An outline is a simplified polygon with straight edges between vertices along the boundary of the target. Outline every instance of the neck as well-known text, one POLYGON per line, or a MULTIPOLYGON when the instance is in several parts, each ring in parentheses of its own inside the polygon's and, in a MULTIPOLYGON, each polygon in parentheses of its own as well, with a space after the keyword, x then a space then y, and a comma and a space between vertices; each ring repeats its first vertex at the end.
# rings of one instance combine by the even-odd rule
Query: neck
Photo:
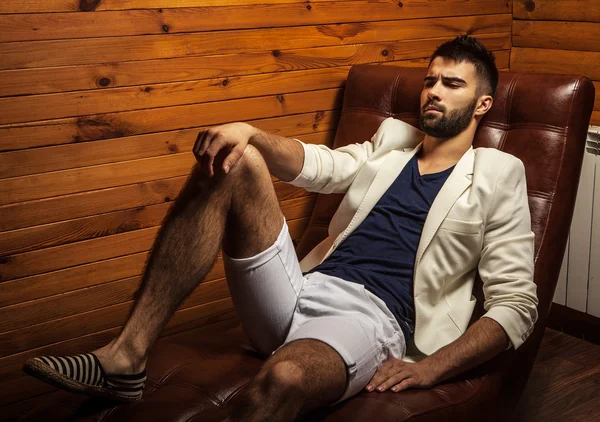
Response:
POLYGON ((452 138, 437 138, 427 135, 425 135, 419 157, 423 161, 440 163, 449 163, 456 164, 464 154, 472 145, 476 126, 473 121, 469 127, 458 135, 452 138))

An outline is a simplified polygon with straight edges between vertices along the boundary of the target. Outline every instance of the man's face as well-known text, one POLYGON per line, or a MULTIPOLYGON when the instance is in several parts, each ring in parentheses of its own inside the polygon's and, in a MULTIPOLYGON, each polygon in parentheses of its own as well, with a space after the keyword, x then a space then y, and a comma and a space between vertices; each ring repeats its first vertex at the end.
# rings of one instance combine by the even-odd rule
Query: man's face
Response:
POLYGON ((438 138, 451 138, 464 131, 472 121, 474 112, 477 106, 478 98, 476 94, 477 82, 474 64, 464 62, 458 64, 452 60, 437 56, 431 64, 426 75, 421 96, 421 109, 420 119, 421 129, 430 136, 438 138))

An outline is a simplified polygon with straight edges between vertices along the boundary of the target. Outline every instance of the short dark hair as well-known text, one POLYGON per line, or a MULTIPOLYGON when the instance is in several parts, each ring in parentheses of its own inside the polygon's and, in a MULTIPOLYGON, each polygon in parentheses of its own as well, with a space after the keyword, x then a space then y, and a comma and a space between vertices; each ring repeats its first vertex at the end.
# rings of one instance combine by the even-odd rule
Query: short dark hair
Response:
POLYGON ((429 64, 430 65, 436 57, 440 57, 452 59, 457 63, 466 62, 471 63, 474 65, 478 79, 477 95, 488 95, 495 96, 498 83, 498 71, 495 62, 495 57, 493 53, 488 51, 480 41, 473 37, 466 35, 461 35, 452 40, 441 44, 435 51, 431 57, 429 64))

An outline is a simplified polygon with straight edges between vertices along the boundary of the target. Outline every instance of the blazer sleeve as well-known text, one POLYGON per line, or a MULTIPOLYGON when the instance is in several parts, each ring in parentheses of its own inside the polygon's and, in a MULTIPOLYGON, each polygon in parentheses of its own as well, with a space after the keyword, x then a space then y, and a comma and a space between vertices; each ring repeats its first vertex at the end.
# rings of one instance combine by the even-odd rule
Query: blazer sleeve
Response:
POLYGON ((289 183, 295 186, 304 188, 308 191, 322 193, 345 193, 358 173, 363 164, 373 152, 373 143, 369 141, 347 145, 333 150, 324 145, 306 144, 296 139, 304 147, 304 163, 300 174, 289 183))
POLYGON ((498 179, 485 225, 483 244, 478 270, 483 283, 485 317, 493 319, 503 327, 515 349, 519 348, 531 333, 538 316, 537 309, 538 302, 536 285, 533 280, 534 276, 534 234, 531 230, 531 222, 524 165, 517 157, 509 157, 498 179))

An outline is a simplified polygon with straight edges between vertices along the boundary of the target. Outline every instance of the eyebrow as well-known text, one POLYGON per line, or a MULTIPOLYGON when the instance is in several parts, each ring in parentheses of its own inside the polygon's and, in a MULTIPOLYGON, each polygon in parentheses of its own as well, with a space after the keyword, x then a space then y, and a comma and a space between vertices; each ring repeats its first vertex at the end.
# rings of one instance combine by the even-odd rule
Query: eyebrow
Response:
MULTIPOLYGON (((442 77, 443 80, 447 82, 453 82, 461 84, 467 85, 466 81, 460 78, 456 77, 442 77)), ((435 81, 437 78, 434 76, 428 76, 424 78, 424 81, 435 81)))

